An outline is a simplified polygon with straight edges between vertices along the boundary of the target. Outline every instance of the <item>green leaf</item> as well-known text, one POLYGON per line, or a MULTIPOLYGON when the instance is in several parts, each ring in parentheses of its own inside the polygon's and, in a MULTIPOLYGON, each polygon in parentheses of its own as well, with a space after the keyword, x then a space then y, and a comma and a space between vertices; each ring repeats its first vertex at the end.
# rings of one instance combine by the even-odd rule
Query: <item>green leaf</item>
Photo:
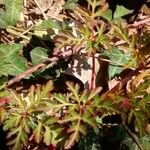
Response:
POLYGON ((22 149, 22 141, 24 143, 28 140, 28 136, 27 135, 23 130, 22 126, 20 124, 19 131, 16 138, 15 139, 15 143, 12 149, 13 150, 17 150, 22 149))
POLYGON ((88 110, 84 115, 83 114, 82 120, 93 127, 96 127, 96 120, 88 110))
POLYGON ((93 90, 91 90, 88 96, 87 101, 92 100, 90 99, 94 99, 95 96, 101 91, 101 87, 97 88, 93 90))
POLYGON ((43 62, 47 60, 48 58, 48 56, 47 51, 49 50, 39 47, 37 47, 33 49, 30 54, 31 56, 32 63, 35 65, 43 62))
POLYGON ((142 135, 145 133, 145 128, 147 121, 146 122, 146 117, 145 117, 143 112, 141 111, 134 111, 133 113, 134 113, 135 121, 135 125, 138 129, 141 136, 142 135))
POLYGON ((105 99, 107 100, 101 100, 98 105, 97 108, 103 112, 107 111, 105 112, 111 112, 120 113, 119 110, 116 109, 114 105, 114 102, 109 99, 105 99))
POLYGON ((131 57, 131 54, 126 52, 127 53, 125 53, 117 48, 113 48, 111 51, 107 50, 104 51, 104 55, 109 57, 110 61, 109 70, 109 78, 111 78, 116 74, 122 73, 120 72, 125 68, 123 68, 125 64, 127 64, 131 57))
POLYGON ((4 2, 6 11, 5 14, 7 24, 10 25, 14 26, 17 22, 19 20, 20 14, 23 8, 23 0, 5 0, 4 2))
POLYGON ((67 101, 65 96, 61 94, 55 94, 53 97, 59 102, 63 104, 68 104, 70 102, 67 101))
POLYGON ((67 87, 68 85, 68 90, 72 92, 73 94, 72 98, 76 101, 79 102, 80 101, 79 96, 79 90, 80 88, 78 84, 74 85, 73 83, 68 81, 67 83, 66 81, 67 87))
POLYGON ((4 12, 1 12, 0 10, 0 15, 1 13, 0 18, 0 29, 3 29, 7 27, 6 19, 5 16, 4 12))
POLYGON ((8 44, 0 44, 0 67, 1 65, 0 70, 0 75, 17 75, 27 70, 28 69, 26 65, 26 61, 21 57, 19 56, 19 52, 22 48, 22 45, 18 44, 6 45, 8 44))
POLYGON ((132 10, 129 10, 127 9, 123 6, 121 6, 117 5, 116 9, 113 16, 114 18, 114 19, 123 17, 124 16, 132 12, 132 10))
POLYGON ((112 10, 108 9, 107 10, 101 13, 101 16, 109 21, 113 20, 112 19, 112 10))
POLYGON ((71 9, 71 10, 75 9, 76 5, 76 2, 77 4, 78 0, 69 0, 62 6, 66 9, 71 9))
POLYGON ((86 126, 81 124, 80 124, 79 128, 79 132, 83 134, 84 135, 86 135, 87 131, 86 130, 86 126))
POLYGON ((114 15, 111 9, 107 9, 107 10, 102 12, 101 15, 103 17, 109 21, 113 20, 116 19, 114 20, 119 19, 124 16, 132 12, 132 10, 127 9, 123 6, 117 5, 116 9, 114 13, 114 15))
POLYGON ((56 29, 61 29, 60 22, 53 19, 47 19, 49 20, 44 20, 41 24, 36 26, 35 28, 38 29, 46 29, 44 30, 53 28, 56 29))
POLYGON ((53 123, 57 122, 57 118, 53 117, 48 118, 45 122, 45 125, 48 125, 46 126, 50 125, 55 124, 53 123))
POLYGON ((28 133, 30 133, 30 129, 29 120, 30 122, 29 118, 25 117, 27 118, 23 118, 22 121, 23 122, 21 122, 25 132, 28 133))
POLYGON ((120 24, 114 24, 113 26, 115 30, 114 29, 114 34, 122 40, 123 40, 129 45, 130 45, 130 41, 129 32, 127 28, 125 28, 120 24))
POLYGON ((65 118, 61 121, 64 123, 76 120, 78 119, 74 117, 74 118, 71 116, 68 116, 64 117, 65 118))
POLYGON ((13 127, 18 125, 21 119, 21 115, 16 115, 12 116, 12 114, 4 123, 3 130, 5 130, 5 131, 13 127))
POLYGON ((46 126, 45 126, 44 139, 44 143, 46 143, 46 145, 50 145, 51 144, 52 134, 50 130, 50 127, 46 126))
POLYGON ((150 135, 147 135, 143 137, 141 141, 142 141, 142 148, 143 146, 145 150, 149 150, 150 148, 150 135))
POLYGON ((19 127, 13 128, 11 130, 8 134, 7 138, 10 138, 12 135, 12 137, 7 143, 7 145, 11 146, 12 145, 13 145, 12 150, 18 150, 22 149, 23 144, 27 144, 26 143, 28 139, 28 136, 26 132, 24 130, 21 124, 19 127))

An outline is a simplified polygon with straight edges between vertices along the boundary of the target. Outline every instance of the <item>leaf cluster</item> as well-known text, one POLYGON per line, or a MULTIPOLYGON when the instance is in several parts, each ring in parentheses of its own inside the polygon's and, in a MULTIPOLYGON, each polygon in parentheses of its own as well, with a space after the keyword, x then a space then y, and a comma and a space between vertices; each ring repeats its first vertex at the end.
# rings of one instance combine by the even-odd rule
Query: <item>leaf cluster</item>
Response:
MULTIPOLYGON (((72 147, 76 141, 78 141, 81 135, 86 135, 87 127, 90 126, 94 128, 98 128, 96 117, 101 117, 104 113, 113 112, 118 113, 119 111, 113 107, 112 101, 105 101, 97 95, 102 88, 98 88, 90 92, 86 90, 80 93, 80 88, 78 84, 74 85, 72 82, 67 82, 67 85, 69 92, 65 94, 57 93, 53 93, 53 84, 51 80, 46 84, 41 87, 37 87, 31 86, 29 92, 24 95, 14 92, 16 91, 11 91, 9 96, 10 101, 5 108, 6 112, 5 117, 3 124, 4 124, 3 128, 5 131, 9 130, 7 137, 9 140, 8 145, 13 145, 13 149, 21 149, 22 146, 26 146, 28 143, 31 135, 33 134, 34 140, 38 143, 43 142, 47 145, 54 144, 52 145, 62 146, 67 149, 72 147)), ((100 127, 103 124, 99 124, 100 127)))
MULTIPOLYGON (((146 131, 149 124, 150 112, 150 93, 149 46, 149 28, 147 24, 143 27, 133 27, 127 24, 123 17, 133 12, 121 5, 117 5, 114 11, 105 0, 87 0, 87 6, 80 5, 76 0, 69 0, 63 5, 63 9, 61 13, 65 16, 62 20, 58 20, 50 18, 42 21, 34 25, 28 29, 21 29, 16 26, 23 9, 23 0, 6 0, 1 2, 4 9, 0 9, 1 14, 0 19, 0 29, 9 34, 14 34, 15 44, 1 43, 0 46, 0 121, 3 125, 3 129, 8 132, 7 136, 8 140, 8 145, 13 147, 14 150, 23 148, 33 141, 38 144, 43 143, 48 146, 50 145, 61 148, 69 149, 77 142, 88 133, 89 128, 96 130, 103 129, 104 126, 111 126, 111 121, 108 125, 103 123, 103 118, 110 115, 119 115, 121 118, 121 122, 118 126, 128 127, 130 131, 138 137, 141 144, 146 150, 149 137, 146 135, 150 130, 146 131), (7 87, 7 81, 12 78, 9 83, 19 82, 22 78, 38 80, 37 77, 46 78, 42 74, 46 74, 47 79, 51 79, 49 69, 52 75, 55 71, 55 81, 64 70, 64 65, 60 65, 60 62, 71 64, 72 57, 81 55, 85 55, 88 61, 89 57, 93 59, 93 65, 90 70, 92 74, 96 79, 101 77, 96 77, 94 59, 96 56, 100 59, 99 65, 103 65, 100 62, 108 62, 108 71, 109 78, 107 83, 113 84, 114 79, 118 84, 101 95, 101 87, 81 90, 80 86, 71 82, 66 82, 67 88, 67 92, 63 93, 59 92, 55 92, 55 87, 52 80, 43 85, 33 85, 29 89, 19 92, 11 88, 7 87), (36 41, 36 47, 31 44, 32 36, 38 36, 42 46, 36 41), (45 38, 47 42, 52 42, 53 45, 49 47, 44 42, 45 38), (130 74, 121 75, 125 70, 131 70, 130 74), (31 45, 32 49, 28 49, 28 45, 31 45)), ((129 146, 132 140, 128 137, 127 141, 122 141, 129 146)), ((136 141, 134 147, 139 146, 136 141)), ((130 136, 135 142, 134 136, 130 136)), ((102 72, 106 72, 104 69, 102 72)))

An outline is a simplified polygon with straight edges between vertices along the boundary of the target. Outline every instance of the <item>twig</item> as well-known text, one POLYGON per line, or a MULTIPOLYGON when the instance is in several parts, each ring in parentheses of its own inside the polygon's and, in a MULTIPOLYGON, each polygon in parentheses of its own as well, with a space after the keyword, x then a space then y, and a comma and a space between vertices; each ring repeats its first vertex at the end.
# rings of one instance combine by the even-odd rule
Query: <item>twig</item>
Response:
POLYGON ((135 23, 128 26, 129 27, 138 27, 139 26, 147 23, 150 22, 150 18, 145 18, 147 19, 144 19, 135 23))
POLYGON ((46 64, 42 63, 43 64, 39 64, 33 67, 22 73, 17 76, 16 76, 10 80, 8 81, 7 86, 7 87, 10 86, 15 83, 18 82, 23 78, 32 73, 36 71, 40 68, 45 68, 46 66, 46 64))
POLYGON ((73 54, 72 48, 71 50, 66 51, 57 56, 55 56, 51 58, 47 59, 45 63, 37 64, 37 65, 32 67, 24 72, 16 76, 8 81, 7 86, 8 87, 17 82, 18 82, 23 78, 29 75, 29 74, 33 74, 32 73, 37 71, 38 70, 42 68, 43 69, 47 68, 46 67, 55 63, 61 58, 67 59, 69 59, 67 58, 73 54))
POLYGON ((44 12, 43 11, 41 7, 37 1, 38 0, 34 0, 34 1, 38 7, 41 12, 41 13, 43 16, 46 21, 48 19, 44 12))
POLYGON ((52 65, 57 62, 55 61, 58 61, 58 57, 53 57, 49 59, 48 60, 49 63, 48 64, 44 63, 38 64, 37 65, 32 67, 24 72, 16 76, 10 80, 8 81, 7 86, 8 87, 17 82, 18 82, 23 78, 29 75, 29 74, 33 74, 32 73, 37 71, 38 70, 42 68, 43 69, 45 69, 47 66, 52 65))
POLYGON ((124 126, 124 127, 128 134, 136 144, 140 150, 144 150, 144 149, 140 144, 136 136, 129 130, 127 126, 124 126))
POLYGON ((24 7, 28 6, 27 5, 27 4, 26 0, 24 0, 23 3, 24 3, 24 7))

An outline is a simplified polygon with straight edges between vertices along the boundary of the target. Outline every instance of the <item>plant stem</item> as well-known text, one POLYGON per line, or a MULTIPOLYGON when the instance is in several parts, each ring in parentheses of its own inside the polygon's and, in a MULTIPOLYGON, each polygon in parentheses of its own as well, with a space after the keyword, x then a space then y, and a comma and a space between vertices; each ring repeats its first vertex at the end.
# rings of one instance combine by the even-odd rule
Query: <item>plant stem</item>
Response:
POLYGON ((34 0, 34 1, 38 7, 41 12, 41 13, 43 16, 46 21, 48 19, 46 15, 42 9, 40 5, 37 0, 34 0))
POLYGON ((6 28, 7 32, 11 34, 13 34, 20 37, 29 41, 30 39, 30 38, 24 35, 23 35, 20 33, 10 28, 6 28))
POLYGON ((45 68, 54 64, 61 58, 67 59, 68 58, 73 54, 72 51, 72 50, 68 51, 62 53, 56 57, 57 56, 52 57, 47 59, 46 62, 39 64, 36 65, 25 71, 11 79, 7 82, 7 87, 8 87, 17 82, 18 82, 23 78, 42 68, 43 69, 47 69, 45 68))
POLYGON ((95 82, 95 57, 93 53, 92 56, 92 70, 91 81, 90 90, 94 89, 94 88, 95 84, 94 86, 95 82))
POLYGON ((145 19, 144 19, 134 23, 135 24, 128 25, 128 27, 137 27, 141 25, 143 25, 150 22, 150 17, 149 17, 145 19))
POLYGON ((140 144, 137 137, 136 136, 136 135, 131 132, 127 126, 124 126, 125 129, 128 134, 132 139, 138 147, 140 150, 144 150, 144 149, 140 144))

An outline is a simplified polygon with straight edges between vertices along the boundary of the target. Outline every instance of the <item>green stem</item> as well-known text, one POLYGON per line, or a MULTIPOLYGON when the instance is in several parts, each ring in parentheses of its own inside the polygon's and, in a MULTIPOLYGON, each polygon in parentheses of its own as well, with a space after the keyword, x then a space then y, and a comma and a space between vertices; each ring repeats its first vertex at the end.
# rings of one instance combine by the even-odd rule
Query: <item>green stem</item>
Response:
POLYGON ((30 39, 30 38, 24 35, 23 35, 20 33, 10 28, 6 28, 7 32, 11 34, 13 34, 24 39, 25 39, 29 41, 30 39))

